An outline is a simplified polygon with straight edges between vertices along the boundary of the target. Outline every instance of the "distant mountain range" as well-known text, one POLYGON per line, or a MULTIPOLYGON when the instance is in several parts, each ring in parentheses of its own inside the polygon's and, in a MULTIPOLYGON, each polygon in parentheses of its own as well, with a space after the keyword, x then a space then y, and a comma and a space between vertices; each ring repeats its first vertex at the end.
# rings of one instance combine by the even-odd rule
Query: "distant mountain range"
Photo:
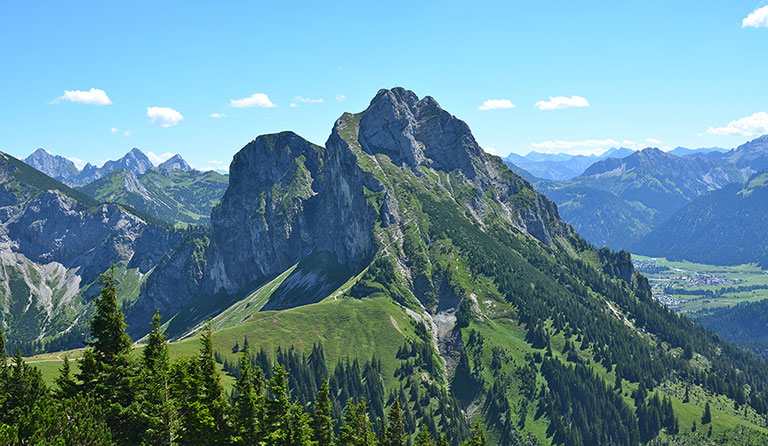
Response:
POLYGON ((194 170, 178 153, 156 167, 139 148, 134 148, 118 160, 105 162, 100 168, 88 163, 81 171, 77 169, 73 162, 61 156, 52 154, 41 148, 25 158, 24 162, 55 179, 77 189, 100 202, 112 202, 122 204, 170 224, 209 224, 212 208, 219 202, 227 186, 229 176, 211 171, 203 172, 194 170))
POLYGON ((609 158, 595 162, 578 176, 566 181, 531 179, 537 189, 551 197, 557 204, 564 219, 572 224, 589 241, 599 246, 608 245, 615 249, 638 248, 641 239, 698 197, 733 183, 741 184, 751 175, 768 165, 768 136, 762 136, 729 151, 718 148, 685 149, 680 147, 668 152, 653 148, 644 149, 621 159, 609 158))
POLYGON ((630 155, 635 151, 622 147, 620 148, 612 148, 599 155, 573 155, 565 153, 551 153, 531 152, 524 156, 513 154, 508 155, 504 160, 509 166, 513 165, 522 169, 541 179, 556 180, 567 180, 579 175, 589 166, 597 161, 609 158, 622 158, 630 155))

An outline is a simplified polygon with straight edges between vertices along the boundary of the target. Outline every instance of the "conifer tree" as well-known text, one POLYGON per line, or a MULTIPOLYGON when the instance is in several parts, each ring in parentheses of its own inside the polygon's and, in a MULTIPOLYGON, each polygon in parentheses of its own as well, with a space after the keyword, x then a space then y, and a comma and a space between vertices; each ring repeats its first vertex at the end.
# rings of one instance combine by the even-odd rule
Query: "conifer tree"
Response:
POLYGON ((368 416, 365 400, 355 405, 350 398, 344 411, 343 421, 339 431, 338 439, 336 444, 339 446, 368 446, 385 445, 384 434, 381 441, 377 441, 371 422, 368 416))
POLYGON ((252 445, 257 445, 261 440, 259 421, 263 410, 263 397, 261 388, 257 388, 249 354, 244 351, 241 356, 239 366, 239 376, 237 380, 233 394, 233 421, 235 433, 233 437, 233 443, 237 444, 252 445))
POLYGON ((402 411, 399 400, 396 398, 388 414, 387 442, 384 446, 405 446, 407 442, 407 438, 402 417, 402 411))
POLYGON ((425 424, 422 424, 418 435, 415 440, 415 446, 435 446, 435 442, 428 428, 425 424))
POLYGON ((223 387, 221 383, 221 379, 215 359, 215 353, 213 347, 212 332, 210 321, 205 324, 201 337, 201 347, 198 359, 203 395, 202 402, 206 407, 213 420, 215 441, 222 445, 226 440, 227 436, 227 426, 226 419, 227 403, 223 387))
POLYGON ((702 416, 701 419, 701 424, 703 425, 708 424, 710 423, 712 418, 711 413, 710 404, 711 403, 707 402, 702 416))
MULTIPOLYGON (((485 435, 484 431, 478 420, 473 428, 471 432, 471 437, 467 441, 463 443, 463 446, 487 446, 487 439, 485 435)), ((578 436, 580 437, 580 433, 578 436)))
POLYGON ((321 386, 314 404, 315 408, 312 420, 312 428, 313 432, 312 439, 320 446, 331 446, 334 441, 334 429, 335 421, 332 417, 332 403, 330 399, 330 387, 327 380, 323 379, 321 386))
POLYGON ((71 364, 67 355, 64 355, 64 358, 62 366, 59 370, 59 375, 55 379, 55 383, 59 389, 58 394, 65 398, 74 396, 77 391, 77 384, 71 372, 71 364))
POLYGON ((281 446, 290 444, 291 435, 290 428, 290 419, 292 406, 288 389, 288 377, 285 368, 279 364, 275 364, 273 371, 273 376, 269 384, 269 391, 272 397, 266 404, 267 413, 265 419, 266 435, 267 443, 272 445, 281 446))
POLYGON ((101 286, 100 294, 94 300, 95 313, 91 321, 91 336, 93 340, 87 343, 87 347, 80 361, 80 373, 78 377, 82 383, 83 391, 94 396, 104 406, 107 423, 112 430, 114 439, 120 444, 137 444, 140 429, 134 429, 135 415, 133 384, 135 374, 131 357, 131 340, 126 331, 127 327, 121 307, 118 302, 118 286, 115 277, 115 265, 106 273, 101 274, 98 282, 101 286))
POLYGON ((152 323, 152 329, 148 335, 148 341, 142 352, 141 389, 141 395, 142 411, 147 427, 143 437, 145 443, 155 445, 173 445, 177 442, 180 422, 176 402, 171 395, 170 374, 170 365, 168 352, 167 339, 161 328, 161 317, 159 312, 154 315, 152 323))

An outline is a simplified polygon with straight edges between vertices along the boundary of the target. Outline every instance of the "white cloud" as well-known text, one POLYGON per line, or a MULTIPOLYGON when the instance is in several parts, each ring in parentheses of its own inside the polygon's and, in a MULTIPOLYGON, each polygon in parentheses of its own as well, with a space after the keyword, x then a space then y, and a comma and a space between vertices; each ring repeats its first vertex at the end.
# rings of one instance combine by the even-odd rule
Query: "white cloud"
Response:
POLYGON ((302 97, 297 95, 294 99, 295 101, 305 103, 322 103, 324 99, 320 98, 316 99, 302 97))
POLYGON ((124 136, 129 137, 132 135, 132 130, 127 130, 124 132, 124 136))
POLYGON ((153 123, 165 128, 177 125, 184 117, 177 111, 171 108, 163 107, 147 107, 147 115, 153 123))
POLYGON ((541 110, 551 110, 578 107, 588 107, 589 104, 585 97, 578 96, 564 97, 565 96, 551 97, 551 95, 548 101, 540 101, 535 104, 535 107, 541 110))
POLYGON ((654 138, 647 138, 646 141, 647 143, 657 145, 661 145, 662 143, 662 141, 654 138))
POLYGON ((197 170, 204 171, 216 171, 220 173, 226 174, 230 171, 229 170, 228 166, 223 167, 221 166, 212 166, 208 165, 204 166, 197 165, 193 165, 192 167, 197 170))
POLYGON ((587 139, 589 140, 575 141, 566 141, 562 140, 546 141, 539 143, 530 144, 537 149, 554 150, 566 150, 575 148, 594 147, 619 146, 622 143, 613 139, 604 139, 600 140, 594 139, 587 139))
POLYGON ((483 147, 484 151, 492 155, 496 155, 498 156, 497 150, 495 148, 491 147, 483 147))
POLYGON ((346 98, 346 96, 345 95, 337 94, 336 97, 336 101, 341 102, 343 102, 346 98))
POLYGON ((557 153, 566 152, 573 155, 591 155, 600 154, 610 147, 624 147, 635 150, 646 147, 646 145, 631 140, 599 139, 589 139, 578 141, 566 141, 562 140, 546 141, 538 143, 532 143, 531 146, 537 151, 545 153, 557 153))
POLYGON ((76 90, 65 90, 64 94, 50 102, 53 104, 58 103, 63 100, 69 102, 102 106, 103 105, 110 105, 112 102, 107 95, 104 90, 92 88, 88 91, 76 90))
POLYGON ((211 112, 210 117, 215 118, 222 118, 226 117, 226 114, 224 113, 212 113, 211 112))
POLYGON ((110 128, 110 132, 112 133, 116 133, 120 130, 117 128, 116 128, 112 127, 114 128, 110 128))
POLYGON ((510 100, 506 99, 487 99, 482 105, 478 107, 478 110, 483 110, 510 109, 516 107, 510 100))
POLYGON ((299 105, 295 103, 291 103, 288 105, 292 108, 297 108, 298 106, 299 105))
POLYGON ((163 153, 158 155, 150 151, 145 153, 147 154, 146 155, 150 160, 153 164, 157 165, 171 158, 174 154, 169 152, 163 153))
POLYGON ((73 162, 78 169, 82 169, 85 165, 87 163, 83 160, 79 158, 75 157, 69 157, 67 159, 73 162))
POLYGON ((208 162, 209 164, 218 165, 223 165, 224 163, 223 161, 213 160, 209 160, 208 162))
POLYGON ((248 97, 240 99, 236 99, 230 100, 230 106, 237 108, 262 107, 265 108, 272 108, 277 106, 271 101, 266 94, 262 93, 256 93, 248 97))
POLYGON ((742 28, 751 27, 757 28, 760 27, 768 27, 768 6, 763 6, 763 7, 756 9, 745 18, 743 19, 742 24, 742 28))
POLYGON ((768 133, 768 113, 764 112, 759 112, 752 115, 736 120, 729 122, 726 126, 720 127, 709 127, 706 133, 718 135, 730 135, 753 136, 760 135, 768 133))

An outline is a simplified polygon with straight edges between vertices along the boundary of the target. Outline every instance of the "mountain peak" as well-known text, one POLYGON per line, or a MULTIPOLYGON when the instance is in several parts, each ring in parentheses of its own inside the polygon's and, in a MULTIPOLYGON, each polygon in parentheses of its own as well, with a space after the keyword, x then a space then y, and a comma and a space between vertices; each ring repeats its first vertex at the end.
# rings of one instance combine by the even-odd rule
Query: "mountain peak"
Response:
POLYGON ((380 90, 371 102, 367 109, 360 114, 359 129, 359 142, 365 151, 371 154, 385 154, 397 165, 405 165, 413 169, 423 166, 443 170, 447 172, 459 169, 469 178, 474 178, 478 166, 484 162, 485 154, 475 139, 466 123, 441 108, 434 98, 427 96, 421 99, 412 91, 398 87, 390 90, 380 90))
POLYGON ((158 169, 170 170, 185 171, 189 171, 193 170, 191 166, 178 154, 176 154, 164 162, 158 165, 158 169))
POLYGON ((68 185, 72 185, 75 178, 78 175, 79 171, 73 162, 59 155, 55 155, 43 148, 39 148, 23 160, 26 164, 38 170, 55 179, 68 185))

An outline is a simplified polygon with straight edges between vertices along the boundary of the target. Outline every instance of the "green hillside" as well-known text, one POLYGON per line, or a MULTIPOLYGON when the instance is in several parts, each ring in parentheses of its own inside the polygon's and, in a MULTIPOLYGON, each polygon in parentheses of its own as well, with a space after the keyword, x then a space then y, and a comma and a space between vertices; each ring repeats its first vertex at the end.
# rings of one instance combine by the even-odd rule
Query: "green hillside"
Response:
POLYGON ((113 172, 100 179, 80 188, 81 192, 101 202, 113 202, 127 205, 170 224, 208 224, 210 220, 210 212, 220 200, 228 184, 228 177, 213 171, 202 172, 193 170, 189 171, 153 169, 138 177, 128 171, 122 169, 113 172))

